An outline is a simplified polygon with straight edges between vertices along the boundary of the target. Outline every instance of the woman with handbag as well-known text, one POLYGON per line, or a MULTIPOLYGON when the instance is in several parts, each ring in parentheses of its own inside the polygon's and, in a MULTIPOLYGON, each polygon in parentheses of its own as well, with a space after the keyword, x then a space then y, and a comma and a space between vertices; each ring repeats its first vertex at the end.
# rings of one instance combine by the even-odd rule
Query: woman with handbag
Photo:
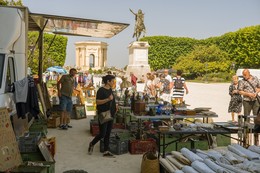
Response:
POLYGON ((116 105, 115 98, 112 91, 112 87, 114 84, 115 80, 115 76, 111 75, 107 75, 103 77, 102 76, 102 81, 105 85, 98 89, 96 97, 97 112, 99 127, 99 134, 91 141, 89 145, 88 152, 90 154, 92 154, 93 150, 95 144, 103 138, 104 138, 104 151, 103 156, 106 157, 114 157, 114 156, 109 150, 109 144, 110 134, 112 129, 113 123, 113 117, 114 117, 117 110, 116 105))
POLYGON ((231 96, 231 100, 230 100, 228 109, 228 113, 231 113, 232 121, 233 123, 235 120, 235 114, 239 115, 241 113, 242 109, 242 97, 239 93, 238 86, 238 76, 234 75, 232 78, 232 82, 230 86, 229 87, 229 95, 231 96))

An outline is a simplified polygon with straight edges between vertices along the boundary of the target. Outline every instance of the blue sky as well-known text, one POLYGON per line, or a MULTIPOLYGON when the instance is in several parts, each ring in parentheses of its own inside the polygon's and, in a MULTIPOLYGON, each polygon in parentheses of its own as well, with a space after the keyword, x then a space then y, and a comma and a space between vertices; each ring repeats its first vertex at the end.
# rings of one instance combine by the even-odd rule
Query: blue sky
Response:
POLYGON ((72 36, 68 37, 67 55, 65 64, 73 66, 75 65, 75 48, 74 43, 80 41, 87 41, 91 40, 98 41, 102 41, 108 43, 108 66, 123 67, 128 64, 128 44, 136 40, 132 37, 134 30, 135 21, 134 16, 129 10, 130 7, 136 13, 140 8, 145 14, 145 24, 147 32, 146 36, 154 36, 163 35, 177 37, 187 37, 199 39, 223 35, 224 33, 237 31, 239 29, 247 26, 260 25, 260 0, 159 0, 86 0, 51 0, 47 1, 41 0, 23 0, 23 4, 29 7, 31 12, 75 17, 126 23, 131 24, 127 28, 117 35, 109 39, 101 38, 76 37, 72 36))

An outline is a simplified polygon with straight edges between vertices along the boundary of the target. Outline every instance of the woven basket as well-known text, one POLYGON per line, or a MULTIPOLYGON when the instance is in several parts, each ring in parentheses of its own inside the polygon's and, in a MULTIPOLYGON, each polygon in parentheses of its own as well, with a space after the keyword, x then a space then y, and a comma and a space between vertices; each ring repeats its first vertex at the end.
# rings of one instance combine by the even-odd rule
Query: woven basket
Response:
POLYGON ((146 152, 143 156, 141 166, 141 173, 160 173, 159 162, 158 158, 154 152, 146 152))

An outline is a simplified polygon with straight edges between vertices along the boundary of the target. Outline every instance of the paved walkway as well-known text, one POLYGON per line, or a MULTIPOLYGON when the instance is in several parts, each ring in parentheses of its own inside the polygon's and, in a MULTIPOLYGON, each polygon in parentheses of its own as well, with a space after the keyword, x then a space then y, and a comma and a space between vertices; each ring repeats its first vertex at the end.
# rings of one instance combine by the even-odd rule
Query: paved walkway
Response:
MULTIPOLYGON (((88 116, 87 119, 76 120, 72 120, 70 124, 74 127, 66 131, 62 130, 54 129, 48 129, 48 137, 54 136, 56 137, 57 147, 57 152, 55 157, 56 163, 56 173, 62 173, 63 171, 75 169, 88 171, 86 172, 91 173, 102 173, 106 172, 111 173, 140 173, 140 168, 142 155, 136 155, 126 154, 120 155, 115 158, 103 158, 101 153, 99 151, 99 143, 95 146, 94 151, 92 155, 88 155, 87 152, 88 144, 94 138, 90 135, 89 128, 89 120, 93 118, 92 116, 88 116)), ((228 94, 228 90, 229 84, 207 84, 191 83, 187 83, 190 92, 185 98, 186 103, 191 105, 191 108, 200 107, 212 107, 212 111, 216 112, 220 116, 213 120, 218 122, 230 120, 231 116, 227 113, 228 105, 230 97, 228 94)))

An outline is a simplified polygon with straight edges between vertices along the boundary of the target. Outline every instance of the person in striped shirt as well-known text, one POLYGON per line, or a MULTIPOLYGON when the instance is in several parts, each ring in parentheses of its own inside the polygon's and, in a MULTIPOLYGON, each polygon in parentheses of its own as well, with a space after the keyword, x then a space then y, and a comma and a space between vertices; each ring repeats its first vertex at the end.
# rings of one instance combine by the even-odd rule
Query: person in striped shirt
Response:
POLYGON ((181 70, 177 70, 177 74, 176 77, 173 77, 173 93, 172 98, 178 101, 176 102, 179 103, 183 103, 184 92, 186 91, 186 95, 187 93, 188 95, 189 91, 186 84, 185 80, 182 76, 181 78, 182 72, 181 70))

